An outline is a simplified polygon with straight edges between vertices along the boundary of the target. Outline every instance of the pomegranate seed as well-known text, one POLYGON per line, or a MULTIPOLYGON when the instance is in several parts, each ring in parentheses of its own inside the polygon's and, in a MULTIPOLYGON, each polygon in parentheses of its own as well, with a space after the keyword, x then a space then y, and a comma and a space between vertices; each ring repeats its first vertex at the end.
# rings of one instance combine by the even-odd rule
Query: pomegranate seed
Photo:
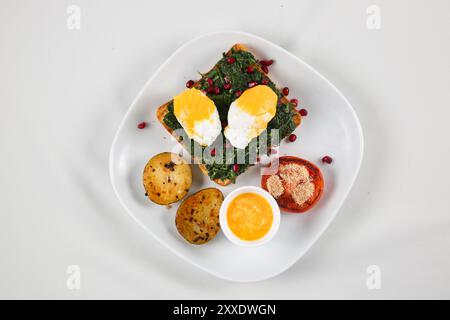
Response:
POLYGON ((237 90, 235 93, 236 97, 238 97, 243 93, 239 90, 237 90))
POLYGON ((260 61, 260 64, 263 66, 269 66, 273 64, 274 60, 270 59, 272 60, 264 60, 260 61))
POLYGON ((289 95, 289 88, 288 87, 284 87, 282 90, 283 95, 285 96, 289 95))
POLYGON ((306 109, 301 109, 299 112, 301 116, 307 116, 308 112, 306 109))
POLYGON ((216 94, 220 94, 221 93, 221 89, 219 87, 215 87, 214 89, 214 93, 216 94))
POLYGON ((210 156, 215 156, 216 154, 216 149, 214 149, 216 148, 212 149, 210 153, 212 155, 210 156))
POLYGON ((239 166, 238 164, 234 164, 233 166, 233 170, 234 172, 238 172, 240 167, 239 166))
POLYGON ((331 164, 333 160, 330 156, 325 156, 322 158, 322 162, 324 163, 331 164))
POLYGON ((258 163, 259 163, 261 159, 259 158, 261 157, 257 157, 256 160, 258 163))
POLYGON ((208 86, 207 93, 212 94, 214 91, 214 87, 210 86, 209 88, 208 86))
POLYGON ((294 107, 297 107, 298 105, 298 99, 294 98, 295 99, 291 99, 290 102, 290 103, 294 105, 294 107))
POLYGON ((263 78, 265 79, 262 79, 261 83, 264 85, 266 85, 270 82, 269 81, 267 78, 263 78))
POLYGON ((251 88, 257 85, 257 82, 250 82, 249 84, 248 82, 248 87, 251 88))
POLYGON ((253 67, 252 66, 248 66, 246 69, 246 72, 249 73, 253 73, 254 71, 253 67))
POLYGON ((227 63, 229 64, 233 64, 235 61, 236 60, 232 57, 230 57, 227 59, 227 63))
POLYGON ((191 88, 194 84, 194 81, 192 80, 190 80, 186 82, 186 86, 187 88, 191 88))
POLYGON ((146 126, 146 122, 142 122, 140 123, 136 126, 140 129, 144 129, 146 126))
POLYGON ((225 83, 224 85, 224 89, 227 90, 229 90, 231 87, 231 83, 225 83))
POLYGON ((213 84, 213 80, 211 78, 207 78, 207 82, 209 86, 212 86, 213 84))
POLYGON ((296 141, 297 137, 295 134, 291 134, 290 136, 289 134, 289 141, 292 142, 296 141))
POLYGON ((267 74, 268 72, 269 74, 269 70, 267 66, 263 65, 261 68, 263 72, 267 74))

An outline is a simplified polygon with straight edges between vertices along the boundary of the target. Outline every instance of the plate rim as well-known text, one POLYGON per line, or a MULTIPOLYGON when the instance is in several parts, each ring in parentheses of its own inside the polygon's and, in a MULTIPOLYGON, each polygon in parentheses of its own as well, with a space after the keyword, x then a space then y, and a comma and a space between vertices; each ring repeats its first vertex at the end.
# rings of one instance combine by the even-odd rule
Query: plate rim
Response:
POLYGON ((259 36, 246 32, 234 30, 225 30, 202 34, 189 40, 183 44, 177 49, 156 69, 143 86, 131 103, 121 121, 114 135, 109 154, 109 171, 110 179, 114 192, 120 203, 132 219, 164 247, 174 254, 200 269, 221 279, 234 282, 254 282, 266 280, 282 274, 300 260, 311 248, 328 228, 330 224, 336 217, 349 194, 360 171, 363 159, 364 149, 364 137, 361 124, 357 115, 352 105, 340 90, 329 80, 314 68, 302 59, 276 44, 259 36), (350 183, 344 192, 344 196, 339 201, 335 208, 331 219, 325 222, 324 227, 318 232, 314 236, 307 246, 301 251, 283 268, 255 279, 235 279, 223 275, 205 267, 184 255, 167 244, 159 238, 156 234, 137 218, 121 197, 117 189, 115 181, 114 164, 114 156, 118 138, 133 108, 142 97, 148 85, 173 58, 179 52, 193 43, 202 39, 219 35, 232 35, 243 36, 256 39, 266 45, 274 47, 296 60, 307 68, 334 89, 339 96, 347 105, 356 125, 359 141, 359 153, 357 166, 350 183))

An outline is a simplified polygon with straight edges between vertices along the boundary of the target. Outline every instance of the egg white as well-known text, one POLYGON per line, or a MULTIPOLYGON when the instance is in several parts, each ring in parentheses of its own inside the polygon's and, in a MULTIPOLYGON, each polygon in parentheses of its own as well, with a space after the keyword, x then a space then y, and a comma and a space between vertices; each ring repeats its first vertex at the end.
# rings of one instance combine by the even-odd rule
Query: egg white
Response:
MULTIPOLYGON (((235 100, 230 106, 228 114, 228 126, 225 128, 224 133, 225 136, 233 146, 239 149, 244 149, 250 142, 255 136, 254 134, 255 130, 260 133, 266 129, 266 127, 260 128, 257 126, 258 120, 261 120, 261 116, 257 117, 245 112, 237 105, 235 100)), ((262 116, 263 122, 269 122, 272 117, 269 114, 262 116)))
MULTIPOLYGON (((221 133, 222 128, 220 119, 217 108, 211 115, 209 119, 198 121, 195 122, 193 132, 190 133, 185 130, 190 138, 197 142, 203 146, 210 146, 216 139, 221 133)), ((185 128, 182 121, 179 123, 185 128)))

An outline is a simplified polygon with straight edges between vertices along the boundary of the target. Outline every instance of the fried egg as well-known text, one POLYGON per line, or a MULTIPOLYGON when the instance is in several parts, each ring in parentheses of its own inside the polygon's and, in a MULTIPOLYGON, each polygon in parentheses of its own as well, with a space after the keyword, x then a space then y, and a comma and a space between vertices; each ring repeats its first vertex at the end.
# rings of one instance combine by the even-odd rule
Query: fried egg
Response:
POLYGON ((189 137, 203 146, 208 146, 212 144, 220 134, 222 129, 218 111, 214 102, 201 91, 195 88, 191 88, 174 97, 174 112, 175 116, 189 137))
POLYGON ((269 87, 265 85, 258 85, 243 92, 243 94, 231 104, 228 114, 228 124, 223 133, 233 146, 240 149, 244 149, 252 139, 260 135, 266 129, 269 122, 275 115, 278 97, 274 91, 269 87))

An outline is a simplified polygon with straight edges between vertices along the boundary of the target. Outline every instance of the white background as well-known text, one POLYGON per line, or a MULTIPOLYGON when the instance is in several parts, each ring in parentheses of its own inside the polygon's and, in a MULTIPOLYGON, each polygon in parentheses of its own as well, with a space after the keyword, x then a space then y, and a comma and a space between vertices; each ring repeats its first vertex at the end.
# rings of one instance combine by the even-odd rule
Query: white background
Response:
POLYGON ((314 298, 450 298, 450 212, 448 203, 450 115, 450 1, 368 1, 364 0, 330 1, 129 1, 84 0, 62 1, 24 1, 0 0, 0 297, 5 298, 278 298, 291 299, 314 298), (329 228, 308 253, 288 271, 267 281, 243 284, 217 279, 178 258, 151 238, 131 220, 114 195, 108 176, 108 155, 114 134, 129 105, 150 76, 171 53, 186 41, 204 33, 228 29, 245 31, 267 38, 302 58, 335 84, 352 103, 361 121, 365 137, 365 154, 360 174, 346 202, 329 228), (67 290, 66 267, 73 264, 81 266, 81 290, 67 290), (366 9, 372 3, 381 7, 381 30, 368 30, 366 9), (368 290, 366 267, 373 264, 381 267, 381 290, 368 290), (81 30, 68 30, 66 8, 72 4, 81 7, 81 30))

